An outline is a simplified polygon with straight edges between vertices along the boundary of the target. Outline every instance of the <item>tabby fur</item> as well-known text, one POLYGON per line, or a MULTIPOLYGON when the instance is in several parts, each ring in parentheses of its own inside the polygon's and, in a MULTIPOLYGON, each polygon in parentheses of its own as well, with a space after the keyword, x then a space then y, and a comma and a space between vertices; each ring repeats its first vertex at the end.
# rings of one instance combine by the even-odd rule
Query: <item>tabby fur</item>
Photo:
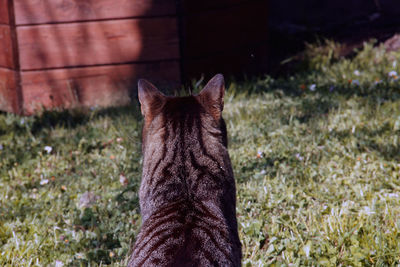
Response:
POLYGON ((226 125, 222 117, 224 90, 224 77, 218 73, 197 96, 171 97, 163 95, 151 83, 140 79, 138 86, 138 94, 144 121, 142 136, 143 170, 139 196, 142 219, 142 227, 132 250, 128 266, 241 266, 241 244, 238 236, 236 214, 236 189, 230 159, 228 154, 226 125))

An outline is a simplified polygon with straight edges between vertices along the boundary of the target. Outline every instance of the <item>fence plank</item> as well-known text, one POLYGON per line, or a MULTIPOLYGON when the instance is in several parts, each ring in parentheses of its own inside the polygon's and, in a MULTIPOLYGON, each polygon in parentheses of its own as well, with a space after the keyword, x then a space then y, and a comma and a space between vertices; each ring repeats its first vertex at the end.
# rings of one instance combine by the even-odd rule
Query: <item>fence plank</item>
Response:
POLYGON ((136 94, 136 83, 139 78, 145 78, 151 80, 157 85, 179 85, 179 61, 170 61, 168 62, 138 64, 130 64, 114 66, 104 66, 36 71, 25 71, 21 73, 25 114, 31 114, 36 110, 43 108, 52 109, 57 107, 66 108, 81 106, 104 106, 127 105, 131 99, 128 97, 136 94))
POLYGON ((174 59, 179 58, 179 45, 176 18, 155 18, 153 19, 134 19, 111 21, 65 24, 17 27, 21 69, 26 70, 56 68, 60 68, 68 66, 84 66, 121 63, 125 63, 174 59))
POLYGON ((9 24, 8 6, 8 0, 0 0, 0 24, 9 24))
POLYGON ((18 107, 18 98, 16 86, 16 71, 11 70, 3 68, 0 68, 0 110, 6 111, 9 112, 14 112, 18 113, 19 112, 18 107))
POLYGON ((15 67, 14 61, 13 58, 13 50, 12 41, 11 37, 10 26, 6 25, 0 25, 0 67, 10 68, 11 69, 15 67))
POLYGON ((71 0, 14 0, 15 5, 16 21, 16 25, 27 24, 37 24, 63 22, 98 20, 119 18, 123 18, 172 15, 176 13, 175 4, 175 0, 137 0, 133 1, 121 0, 87 0, 83 1, 71 0))

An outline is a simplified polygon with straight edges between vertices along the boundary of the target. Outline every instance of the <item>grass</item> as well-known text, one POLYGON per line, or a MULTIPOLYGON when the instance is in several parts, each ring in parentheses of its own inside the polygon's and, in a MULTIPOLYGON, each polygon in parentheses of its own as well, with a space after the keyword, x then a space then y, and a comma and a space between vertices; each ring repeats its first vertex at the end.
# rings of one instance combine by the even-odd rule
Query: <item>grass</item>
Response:
MULTIPOLYGON (((310 45, 301 68, 288 77, 274 78, 267 76, 245 82, 228 84, 224 114, 227 123, 230 141, 230 153, 237 183, 239 231, 243 246, 243 266, 397 266, 400 261, 400 80, 393 71, 399 72, 400 54, 386 52, 383 47, 368 43, 349 58, 342 58, 334 52, 340 45, 328 42, 322 46, 310 45)), ((108 265, 117 266, 126 264, 127 254, 140 226, 140 215, 137 193, 140 181, 141 161, 140 141, 141 117, 137 104, 130 107, 86 112, 75 111, 47 112, 34 117, 20 117, 8 114, 0 114, 0 266, 87 266, 108 265)))

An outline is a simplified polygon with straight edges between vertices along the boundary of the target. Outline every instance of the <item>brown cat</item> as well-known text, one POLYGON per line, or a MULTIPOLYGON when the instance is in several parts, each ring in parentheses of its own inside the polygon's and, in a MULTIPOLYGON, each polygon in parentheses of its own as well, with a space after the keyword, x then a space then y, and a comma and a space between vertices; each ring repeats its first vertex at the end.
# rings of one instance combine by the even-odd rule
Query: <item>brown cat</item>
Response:
POLYGON ((241 266, 241 246, 237 231, 235 183, 227 147, 227 136, 225 123, 222 117, 224 90, 224 77, 219 74, 210 80, 203 90, 197 96, 173 97, 165 96, 146 80, 140 80, 138 84, 139 89, 138 94, 144 121, 142 137, 142 149, 144 154, 142 179, 139 195, 142 219, 142 226, 129 260, 128 266, 241 266))

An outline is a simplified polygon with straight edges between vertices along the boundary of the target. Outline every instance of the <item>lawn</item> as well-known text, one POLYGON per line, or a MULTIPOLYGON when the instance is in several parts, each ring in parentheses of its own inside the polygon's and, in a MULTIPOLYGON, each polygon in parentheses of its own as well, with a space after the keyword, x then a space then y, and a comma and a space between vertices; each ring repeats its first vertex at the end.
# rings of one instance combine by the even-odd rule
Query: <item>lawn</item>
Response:
MULTIPOLYGON (((383 266, 400 264, 400 78, 400 53, 387 53, 382 46, 369 42, 346 58, 340 56, 341 45, 330 42, 318 45, 310 45, 304 54, 304 58, 291 73, 284 77, 263 76, 242 82, 228 81, 224 113, 230 140, 229 148, 237 184, 237 208, 240 236, 243 246, 243 266, 383 266)), ((131 107, 101 110, 45 112, 32 118, 0 113, 0 266, 71 266, 124 265, 132 242, 137 234, 141 223, 137 192, 140 183, 141 161, 140 133, 142 121, 136 101, 131 107)))

